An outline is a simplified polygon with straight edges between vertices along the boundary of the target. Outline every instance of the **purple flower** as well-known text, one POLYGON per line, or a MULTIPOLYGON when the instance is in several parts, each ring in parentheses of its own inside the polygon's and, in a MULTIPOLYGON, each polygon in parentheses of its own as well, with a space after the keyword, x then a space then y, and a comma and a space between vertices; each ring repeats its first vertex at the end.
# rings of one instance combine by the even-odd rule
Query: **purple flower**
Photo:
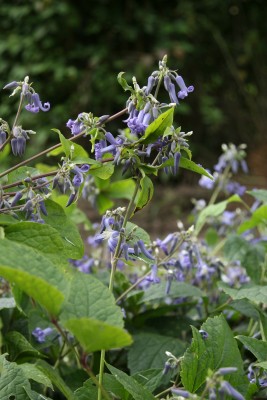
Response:
POLYGON ((191 394, 187 391, 180 389, 176 388, 172 388, 171 391, 174 394, 185 398, 189 398, 191 394))
POLYGON ((246 189, 246 187, 242 185, 241 186, 238 182, 230 181, 229 181, 226 186, 226 190, 231 194, 239 194, 237 195, 241 196, 245 193, 246 189))
POLYGON ((26 147, 26 141, 25 137, 21 136, 17 137, 15 137, 11 139, 11 147, 12 151, 15 156, 21 156, 24 154, 26 147))
POLYGON ((231 211, 224 211, 222 215, 222 218, 221 219, 222 223, 229 226, 232 225, 234 219, 236 215, 236 213, 231 211))
POLYGON ((238 369, 235 367, 226 367, 218 369, 217 374, 222 375, 222 376, 236 372, 237 372, 238 369))
POLYGON ((37 327, 33 330, 32 334, 39 343, 44 343, 46 340, 46 336, 50 335, 53 331, 53 329, 49 327, 44 329, 39 328, 41 327, 37 327))
POLYGON ((245 400, 245 399, 241 393, 240 393, 234 388, 232 386, 229 382, 225 381, 222 381, 220 387, 219 391, 220 393, 224 393, 233 397, 234 399, 239 400, 245 400))
POLYGON ((207 332, 203 330, 199 330, 199 332, 202 337, 202 339, 206 340, 209 336, 207 332))
POLYGON ((84 129, 84 125, 80 120, 79 122, 79 117, 75 120, 69 119, 66 125, 70 130, 71 128, 71 134, 75 136, 76 135, 81 133, 84 129))
POLYGON ((15 81, 13 81, 5 85, 3 89, 12 89, 18 87, 18 83, 15 81))
POLYGON ((95 261, 93 258, 89 258, 87 255, 83 255, 85 256, 81 259, 79 260, 71 260, 71 263, 80 271, 84 273, 91 273, 91 270, 95 263, 95 261))
POLYGON ((178 75, 175 79, 176 83, 177 83, 181 90, 178 93, 178 97, 179 99, 183 99, 189 95, 187 94, 194 91, 194 87, 192 86, 187 87, 182 77, 178 75))
POLYGON ((6 141, 7 137, 7 135, 5 131, 0 131, 0 145, 1 145, 6 141))
MULTIPOLYGON (((215 184, 215 180, 213 180, 203 175, 202 175, 198 183, 199 183, 200 186, 207 189, 213 189, 213 188, 215 184)), ((208 169, 207 171, 210 173, 210 172, 208 169)))
POLYGON ((25 106, 25 109, 28 111, 35 113, 39 112, 39 110, 46 112, 50 110, 50 103, 47 102, 43 105, 41 101, 38 93, 35 93, 31 95, 31 99, 29 104, 25 106))

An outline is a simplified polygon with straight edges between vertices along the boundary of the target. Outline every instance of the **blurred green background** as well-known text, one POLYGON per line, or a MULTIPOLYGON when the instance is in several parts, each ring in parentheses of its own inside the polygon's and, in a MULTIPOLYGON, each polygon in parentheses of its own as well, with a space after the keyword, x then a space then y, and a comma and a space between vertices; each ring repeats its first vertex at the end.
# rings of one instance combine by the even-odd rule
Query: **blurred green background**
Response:
MULTIPOLYGON (((55 142, 58 136, 49 129, 55 127, 67 133, 66 121, 83 111, 91 111, 96 115, 111 114, 123 108, 127 97, 117 83, 116 76, 120 71, 127 71, 128 77, 135 75, 143 86, 146 82, 148 74, 157 67, 157 62, 164 54, 168 54, 169 66, 174 69, 178 69, 188 85, 195 85, 195 91, 179 108, 176 114, 176 120, 185 131, 194 130, 191 142, 195 160, 208 167, 212 166, 220 152, 222 142, 247 143, 250 150, 249 165, 259 174, 263 174, 265 157, 267 150, 266 130, 267 114, 267 44, 267 0, 179 0, 175 1, 157 0, 150 1, 68 0, 1 0, 0 5, 1 34, 0 43, 0 87, 13 80, 21 80, 28 74, 42 100, 51 102, 51 112, 36 114, 24 113, 22 119, 24 128, 38 130, 33 151, 41 149, 47 144, 55 142)), ((0 117, 12 123, 18 98, 8 98, 9 93, 0 91, 0 117)))

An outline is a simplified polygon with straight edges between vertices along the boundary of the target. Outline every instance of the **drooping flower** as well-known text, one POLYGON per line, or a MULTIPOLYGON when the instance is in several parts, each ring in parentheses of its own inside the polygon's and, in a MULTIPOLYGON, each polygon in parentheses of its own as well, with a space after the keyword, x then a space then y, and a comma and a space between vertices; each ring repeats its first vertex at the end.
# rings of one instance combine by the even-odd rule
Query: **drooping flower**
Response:
POLYGON ((50 103, 48 102, 44 103, 44 106, 41 101, 38 93, 33 93, 31 95, 29 104, 25 106, 25 109, 33 113, 38 113, 39 111, 40 110, 44 112, 46 112, 50 110, 50 103))

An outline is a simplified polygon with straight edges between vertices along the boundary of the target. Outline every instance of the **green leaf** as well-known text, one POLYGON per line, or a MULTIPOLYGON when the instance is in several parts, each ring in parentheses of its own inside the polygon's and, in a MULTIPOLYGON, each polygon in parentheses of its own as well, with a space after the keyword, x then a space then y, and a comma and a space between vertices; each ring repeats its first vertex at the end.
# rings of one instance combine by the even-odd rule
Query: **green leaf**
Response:
POLYGON ((199 165, 195 163, 191 160, 182 156, 180 159, 179 165, 180 167, 205 176, 213 180, 213 176, 206 170, 200 165, 199 165))
POLYGON ((256 357, 259 362, 266 361, 267 357, 267 342, 250 337, 245 336, 241 335, 236 336, 236 338, 256 357))
MULTIPOLYGON (((139 383, 146 388, 151 392, 154 392, 155 389, 161 385, 164 378, 163 373, 162 374, 163 370, 162 368, 158 369, 150 369, 142 371, 139 372, 133 375, 133 378, 139 383)), ((166 361, 166 356, 165 359, 166 361)))
POLYGON ((59 375, 57 371, 50 365, 44 361, 39 359, 35 365, 43 374, 45 374, 50 381, 55 385, 66 398, 68 400, 76 400, 74 395, 72 392, 63 380, 59 375))
POLYGON ((71 276, 70 283, 60 318, 63 321, 76 318, 86 317, 105 322, 106 323, 121 328, 123 327, 123 316, 120 307, 116 305, 114 297, 105 285, 92 275, 82 273, 78 271, 71 276))
POLYGON ((74 396, 75 400, 93 400, 97 399, 97 395, 98 391, 97 388, 90 378, 89 379, 85 381, 82 387, 78 388, 74 393, 75 397, 74 396))
POLYGON ((149 234, 142 228, 141 228, 135 224, 130 222, 127 222, 125 235, 127 238, 127 240, 131 246, 139 240, 143 240, 143 242, 147 245, 148 245, 152 242, 151 241, 149 234))
POLYGON ((248 284, 238 289, 235 289, 231 288, 226 284, 222 282, 219 282, 217 286, 221 289, 232 298, 236 300, 246 298, 251 301, 257 303, 263 303, 267 305, 267 286, 252 285, 248 284))
POLYGON ((267 203, 267 190, 265 189, 255 189, 251 191, 250 191, 245 192, 249 194, 258 200, 264 203, 267 203))
POLYGON ((5 229, 5 234, 7 239, 22 243, 28 246, 32 247, 41 252, 46 253, 57 253, 63 250, 63 245, 62 240, 57 230, 46 224, 39 224, 32 222, 18 222, 20 223, 13 224, 9 226, 5 229))
POLYGON ((23 335, 16 331, 11 331, 6 334, 5 339, 6 343, 8 347, 8 351, 11 358, 14 361, 20 357, 22 356, 25 357, 42 357, 41 353, 34 348, 27 340, 23 335))
POLYGON ((122 87, 124 90, 125 91, 130 91, 132 93, 134 92, 133 88, 129 85, 128 85, 127 81, 121 76, 126 72, 120 72, 117 77, 118 82, 122 87))
POLYGON ((114 164, 111 162, 107 162, 105 163, 99 163, 96 165, 92 166, 92 167, 89 172, 92 176, 105 180, 108 179, 113 175, 114 171, 114 164))
POLYGON ((132 375, 143 370, 150 369, 161 369, 163 372, 164 365, 167 360, 166 351, 169 351, 178 357, 181 356, 185 349, 185 344, 177 338, 160 335, 152 333, 141 333, 134 336, 134 342, 130 348, 128 354, 128 367, 132 375))
POLYGON ((242 202, 242 201, 238 195, 233 195, 228 199, 219 203, 210 205, 205 208, 200 212, 196 223, 195 230, 195 234, 197 235, 207 221, 207 218, 212 217, 217 217, 222 214, 225 210, 228 204, 232 202, 242 202))
POLYGON ((63 209, 60 205, 53 201, 47 199, 46 203, 46 207, 48 215, 43 217, 46 223, 51 226, 58 231, 61 237, 64 248, 64 253, 66 257, 75 259, 79 259, 83 256, 84 252, 84 246, 83 241, 80 235, 76 225, 67 217, 63 209))
MULTIPOLYGON (((20 167, 8 174, 8 184, 18 181, 24 180, 30 176, 31 177, 35 177, 33 176, 39 175, 40 172, 35 168, 26 166, 21 166, 23 167, 20 167)), ((15 188, 10 188, 10 191, 13 191, 14 189, 15 188)))
POLYGON ((58 129, 52 129, 52 131, 56 132, 59 136, 60 141, 62 145, 62 146, 50 152, 48 155, 56 156, 61 153, 64 152, 67 158, 71 156, 71 160, 74 162, 83 163, 88 163, 89 158, 88 154, 84 148, 76 143, 64 137, 58 129))
POLYGON ((234 235, 229 235, 225 243, 224 248, 224 255, 227 260, 240 260, 241 264, 244 259, 246 254, 249 249, 249 244, 246 239, 238 235, 232 234, 234 235))
POLYGON ((48 310, 51 314, 56 315, 60 310, 64 297, 60 290, 66 286, 66 281, 63 272, 59 269, 47 258, 35 250, 22 244, 11 241, 7 239, 0 240, 0 274, 6 279, 12 283, 14 283, 23 291, 33 298, 48 310))
POLYGON ((165 130, 172 125, 173 121, 174 107, 173 107, 158 116, 156 120, 155 120, 147 127, 143 137, 138 141, 146 144, 156 142, 157 138, 163 135, 165 130))
POLYGON ((124 387, 113 375, 105 373, 103 376, 103 385, 106 391, 110 393, 114 397, 126 400, 128 399, 130 395, 126 390, 124 387))
POLYGON ((266 370, 267 370, 267 361, 263 361, 265 362, 256 363, 255 366, 262 368, 266 370))
POLYGON ((28 380, 29 379, 30 379, 43 385, 46 387, 48 387, 53 390, 53 386, 51 381, 47 376, 46 374, 41 371, 38 367, 33 364, 27 363, 22 363, 24 364, 20 364, 20 367, 23 371, 28 380))
POLYGON ((14 362, 10 363, 5 359, 5 355, 1 355, 0 358, 0 396, 1 400, 9 400, 13 399, 24 400, 28 400, 32 398, 32 393, 31 389, 30 384, 22 368, 21 368, 14 362))
POLYGON ((102 215, 103 214, 108 210, 109 210, 113 207, 114 203, 112 200, 111 200, 105 195, 101 193, 96 197, 96 206, 99 213, 100 214, 102 215))
POLYGON ((106 363, 107 366, 109 370, 112 374, 124 387, 132 396, 134 400, 154 400, 155 398, 145 387, 141 385, 133 378, 129 376, 125 373, 110 365, 106 363))
POLYGON ((105 192, 105 194, 114 199, 119 199, 123 198, 126 199, 131 200, 134 191, 135 185, 134 180, 132 179, 126 179, 124 180, 117 181, 111 183, 108 188, 105 192))
POLYGON ((266 226, 267 222, 267 204, 265 204, 256 209, 253 213, 250 219, 244 222, 240 225, 238 229, 238 233, 241 234, 248 230, 252 229, 261 225, 262 224, 266 226))
POLYGON ((204 340, 196 328, 192 327, 193 333, 193 338, 192 343, 185 353, 181 363, 181 376, 182 382, 186 390, 195 393, 205 382, 209 369, 215 371, 223 367, 236 367, 238 371, 227 376, 228 381, 239 390, 239 388, 244 392, 245 388, 242 386, 248 384, 247 378, 243 376, 243 362, 231 330, 222 315, 214 318, 208 318, 206 322, 202 325, 201 329, 208 333, 208 337, 204 340))
POLYGON ((131 344, 132 342, 131 336, 124 330, 115 326, 110 325, 104 322, 90 318, 73 318, 63 322, 64 326, 72 332, 85 350, 86 352, 90 352, 97 351, 103 349, 108 350, 114 348, 119 348, 127 346, 131 344))
POLYGON ((146 206, 153 196, 154 188, 153 184, 150 178, 145 175, 145 176, 141 178, 140 185, 140 189, 138 197, 136 203, 135 213, 140 210, 146 206))
POLYGON ((182 297, 203 297, 205 296, 200 289, 192 285, 182 282, 173 281, 170 290, 166 296, 166 282, 162 282, 158 284, 155 284, 151 286, 145 291, 144 295, 141 300, 142 303, 151 301, 164 299, 167 297, 173 298, 182 297))

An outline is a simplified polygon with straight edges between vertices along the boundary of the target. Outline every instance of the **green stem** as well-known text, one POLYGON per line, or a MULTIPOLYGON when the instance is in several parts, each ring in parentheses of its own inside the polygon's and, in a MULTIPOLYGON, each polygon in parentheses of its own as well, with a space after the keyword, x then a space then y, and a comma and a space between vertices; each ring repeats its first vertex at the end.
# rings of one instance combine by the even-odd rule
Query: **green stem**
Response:
POLYGON ((224 184, 224 183, 228 177, 231 167, 231 166, 232 165, 228 164, 225 169, 222 176, 221 185, 219 184, 217 184, 217 186, 214 191, 212 195, 208 204, 209 205, 210 205, 214 204, 221 190, 221 188, 224 184))
POLYGON ((150 275, 151 271, 148 271, 146 274, 141 277, 132 285, 126 290, 116 299, 116 303, 118 303, 130 292, 143 281, 146 277, 150 275))
MULTIPOLYGON (((120 253, 121 253, 121 246, 123 238, 124 232, 123 232, 131 216, 132 211, 134 207, 135 200, 138 192, 140 181, 140 177, 138 177, 136 181, 135 188, 132 198, 129 203, 123 220, 122 229, 120 233, 118 241, 112 261, 111 266, 111 271, 109 283, 109 291, 112 292, 114 284, 115 274, 120 253)), ((102 398, 102 394, 101 390, 103 379, 104 368, 105 358, 105 350, 101 350, 100 364, 99 373, 99 377, 98 398, 96 399, 101 400, 102 398)))

